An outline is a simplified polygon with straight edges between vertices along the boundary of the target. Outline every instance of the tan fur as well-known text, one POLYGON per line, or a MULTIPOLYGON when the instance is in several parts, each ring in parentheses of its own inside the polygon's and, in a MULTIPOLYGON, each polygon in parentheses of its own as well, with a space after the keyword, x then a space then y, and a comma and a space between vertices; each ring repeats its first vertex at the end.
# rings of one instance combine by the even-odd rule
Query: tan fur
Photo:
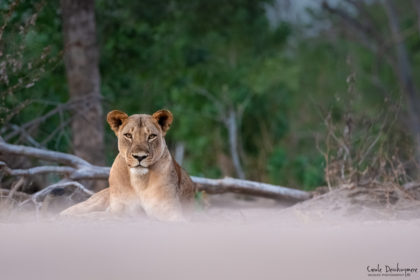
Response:
POLYGON ((172 114, 166 110, 160 110, 152 115, 138 114, 130 116, 120 111, 112 111, 108 113, 107 120, 118 139, 118 146, 119 152, 111 168, 109 180, 109 187, 95 194, 86 201, 73 206, 63 211, 61 215, 81 215, 94 211, 106 211, 119 215, 136 215, 144 211, 148 216, 161 220, 178 221, 184 219, 184 212, 192 205, 196 188, 188 175, 172 157, 166 145, 164 137, 172 122, 173 118, 172 114))

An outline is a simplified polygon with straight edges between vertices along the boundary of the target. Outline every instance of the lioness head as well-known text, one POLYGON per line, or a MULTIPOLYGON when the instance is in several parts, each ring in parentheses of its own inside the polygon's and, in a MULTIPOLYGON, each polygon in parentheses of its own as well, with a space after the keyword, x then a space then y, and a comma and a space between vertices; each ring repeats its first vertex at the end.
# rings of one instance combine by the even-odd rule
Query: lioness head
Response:
POLYGON ((152 115, 142 114, 136 114, 129 116, 121 111, 115 110, 108 113, 107 117, 107 121, 112 129, 118 137, 118 148, 120 153, 124 158, 129 168, 140 171, 148 168, 158 161, 162 156, 166 147, 166 143, 164 137, 169 128, 172 123, 173 119, 171 112, 164 110, 159 110, 152 115))

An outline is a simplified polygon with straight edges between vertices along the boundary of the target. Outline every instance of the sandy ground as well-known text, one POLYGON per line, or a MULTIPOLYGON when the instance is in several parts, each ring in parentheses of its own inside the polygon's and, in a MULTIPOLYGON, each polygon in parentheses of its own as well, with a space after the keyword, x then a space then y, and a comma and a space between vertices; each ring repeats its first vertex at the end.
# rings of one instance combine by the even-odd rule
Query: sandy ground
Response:
POLYGON ((65 220, 55 217, 22 219, 18 222, 0 222, 0 279, 41 279, 158 279, 420 279, 420 224, 419 207, 409 207, 411 215, 396 215, 400 210, 390 208, 353 210, 347 207, 345 212, 335 207, 344 203, 335 201, 333 196, 326 196, 290 207, 268 200, 234 200, 228 196, 212 197, 212 207, 197 213, 190 224, 171 224, 154 221, 144 218, 119 220, 111 219, 65 220), (399 268, 417 268, 417 272, 410 272, 408 276, 401 272, 386 276, 386 266, 395 268, 398 263, 399 268), (379 267, 385 275, 370 276, 367 267, 379 267))

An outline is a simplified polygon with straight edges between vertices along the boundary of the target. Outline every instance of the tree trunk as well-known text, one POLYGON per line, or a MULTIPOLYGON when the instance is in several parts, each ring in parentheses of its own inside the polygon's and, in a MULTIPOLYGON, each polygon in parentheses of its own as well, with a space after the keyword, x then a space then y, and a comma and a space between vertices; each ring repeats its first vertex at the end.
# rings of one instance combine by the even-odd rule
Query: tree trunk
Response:
POLYGON ((416 0, 412 0, 413 4, 417 14, 417 19, 418 29, 419 34, 420 32, 420 1, 416 0))
POLYGON ((73 150, 76 155, 96 165, 105 165, 104 142, 104 129, 103 114, 101 102, 100 85, 100 76, 98 66, 98 58, 99 54, 96 39, 95 15, 94 10, 94 0, 61 0, 61 8, 63 23, 64 51, 64 59, 68 84, 70 100, 78 102, 74 107, 71 125, 73 150))
POLYGON ((416 142, 416 152, 417 160, 420 160, 420 97, 415 85, 412 74, 412 69, 407 50, 401 30, 399 19, 393 0, 384 0, 384 5, 388 20, 393 40, 395 44, 397 60, 397 69, 393 70, 397 72, 397 76, 401 85, 401 89, 405 95, 405 97, 408 107, 410 125, 410 129, 412 132, 416 142))
POLYGON ((233 163, 236 173, 237 177, 241 179, 245 179, 245 174, 242 167, 240 160, 238 149, 238 128, 236 118, 236 114, 234 110, 230 109, 227 117, 226 121, 225 121, 228 132, 229 138, 229 143, 230 151, 233 163))
POLYGON ((182 142, 178 142, 176 143, 175 152, 175 159, 178 164, 182 166, 184 158, 185 152, 185 144, 182 142))

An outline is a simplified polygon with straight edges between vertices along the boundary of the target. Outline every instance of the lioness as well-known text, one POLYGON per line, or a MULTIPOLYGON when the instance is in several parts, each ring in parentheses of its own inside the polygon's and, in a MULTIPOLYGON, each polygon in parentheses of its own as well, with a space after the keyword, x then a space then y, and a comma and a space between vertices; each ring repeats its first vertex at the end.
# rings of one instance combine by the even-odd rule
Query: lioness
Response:
POLYGON ((172 157, 167 147, 164 136, 172 124, 173 114, 167 110, 159 110, 152 115, 142 114, 136 114, 129 116, 123 112, 115 110, 108 113, 107 121, 118 138, 118 148, 119 152, 110 170, 109 187, 95 194, 87 200, 62 211, 61 215, 78 215, 96 211, 108 211, 114 214, 136 214, 140 211, 144 211, 148 216, 163 220, 184 220, 183 212, 193 201, 196 188, 188 175, 172 157))

